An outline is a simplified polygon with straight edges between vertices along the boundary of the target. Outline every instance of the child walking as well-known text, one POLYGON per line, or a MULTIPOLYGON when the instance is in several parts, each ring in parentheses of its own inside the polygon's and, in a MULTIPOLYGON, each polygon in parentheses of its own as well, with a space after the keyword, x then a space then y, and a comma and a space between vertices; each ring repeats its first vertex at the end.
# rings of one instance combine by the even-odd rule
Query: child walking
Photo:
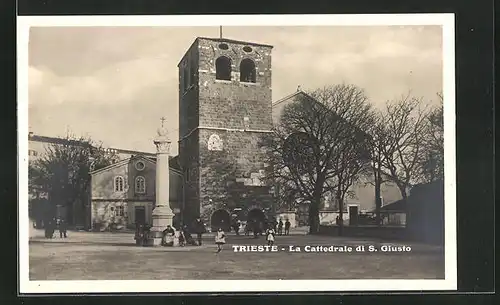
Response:
POLYGON ((217 253, 221 252, 225 243, 225 234, 221 227, 220 227, 216 233, 215 238, 215 242, 217 245, 217 253))
POLYGON ((275 228, 269 227, 266 231, 266 238, 268 242, 268 245, 272 246, 274 243, 275 237, 274 237, 276 233, 274 229, 275 228))

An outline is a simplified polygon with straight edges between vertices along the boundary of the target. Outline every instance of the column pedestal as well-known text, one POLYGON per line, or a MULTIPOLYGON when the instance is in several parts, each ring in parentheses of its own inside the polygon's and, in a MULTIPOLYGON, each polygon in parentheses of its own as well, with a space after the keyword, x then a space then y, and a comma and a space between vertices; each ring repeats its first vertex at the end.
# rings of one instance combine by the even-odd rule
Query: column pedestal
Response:
MULTIPOLYGON (((153 210, 152 217, 153 226, 151 227, 148 239, 147 238, 146 246, 161 246, 163 237, 163 232, 169 224, 172 228, 174 214, 170 208, 166 206, 158 206, 153 210)), ((176 237, 174 237, 174 246, 178 245, 177 230, 176 232, 176 237)))

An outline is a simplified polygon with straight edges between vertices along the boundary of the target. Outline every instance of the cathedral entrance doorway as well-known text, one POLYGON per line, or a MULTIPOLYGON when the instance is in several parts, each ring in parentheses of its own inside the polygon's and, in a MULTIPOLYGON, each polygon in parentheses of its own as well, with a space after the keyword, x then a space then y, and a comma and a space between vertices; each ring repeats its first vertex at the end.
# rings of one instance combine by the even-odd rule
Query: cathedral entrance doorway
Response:
POLYGON ((254 208, 247 213, 247 225, 249 225, 252 229, 252 231, 257 230, 258 230, 259 233, 263 233, 265 231, 266 223, 266 216, 263 210, 256 208, 254 208))
POLYGON ((223 209, 219 209, 219 210, 214 211, 211 217, 211 227, 212 231, 215 231, 221 228, 228 233, 230 229, 231 216, 229 212, 223 209))

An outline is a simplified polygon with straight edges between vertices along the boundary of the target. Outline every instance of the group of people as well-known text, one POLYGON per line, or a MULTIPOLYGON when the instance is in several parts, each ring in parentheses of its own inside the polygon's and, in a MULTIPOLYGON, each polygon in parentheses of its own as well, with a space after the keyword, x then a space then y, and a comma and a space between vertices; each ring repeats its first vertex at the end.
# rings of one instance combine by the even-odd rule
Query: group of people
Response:
MULTIPOLYGON (((267 223, 267 228, 272 228, 277 235, 289 235, 290 230, 291 226, 291 222, 287 219, 284 223, 280 217, 279 221, 274 220, 267 223)), ((245 230, 245 235, 249 235, 249 232, 252 231, 255 239, 259 236, 264 234, 264 228, 266 224, 265 222, 261 222, 254 220, 248 220, 245 230)))
MULTIPOLYGON (((245 228, 245 235, 248 235, 248 231, 252 231, 255 239, 261 234, 266 236, 267 245, 274 245, 276 235, 289 235, 291 224, 288 219, 283 223, 282 218, 278 221, 268 222, 267 224, 267 228, 264 233, 263 227, 266 223, 253 220, 250 220, 247 224, 247 228, 245 228)), ((179 230, 178 241, 180 246, 192 245, 197 246, 202 246, 202 235, 207 232, 204 224, 199 217, 190 229, 186 224, 179 230), (196 241, 193 237, 191 231, 196 234, 196 241)), ((173 246, 176 235, 176 230, 170 225, 163 231, 162 242, 162 246, 173 246)), ((226 241, 226 234, 221 226, 215 233, 215 242, 217 246, 217 253, 221 252, 226 241)), ((238 236, 241 223, 239 221, 235 221, 232 226, 238 236)))
POLYGON ((277 228, 277 234, 280 235, 289 235, 290 230, 291 226, 291 223, 287 218, 284 224, 282 220, 280 217, 279 222, 276 223, 275 221, 274 227, 277 228), (283 226, 284 228, 284 233, 283 230, 283 226))
MULTIPOLYGON (((178 240, 180 246, 191 245, 198 246, 202 246, 202 234, 206 233, 206 229, 204 224, 199 217, 193 225, 192 230, 197 236, 196 240, 192 237, 191 231, 187 225, 184 225, 179 232, 178 240)), ((162 245, 167 246, 173 246, 175 237, 175 229, 169 225, 163 232, 162 245)))
POLYGON ((60 238, 67 238, 67 225, 66 221, 62 218, 58 217, 60 218, 53 217, 53 218, 48 220, 44 225, 45 233, 45 238, 50 239, 54 238, 54 234, 56 229, 59 230, 59 234, 60 238))

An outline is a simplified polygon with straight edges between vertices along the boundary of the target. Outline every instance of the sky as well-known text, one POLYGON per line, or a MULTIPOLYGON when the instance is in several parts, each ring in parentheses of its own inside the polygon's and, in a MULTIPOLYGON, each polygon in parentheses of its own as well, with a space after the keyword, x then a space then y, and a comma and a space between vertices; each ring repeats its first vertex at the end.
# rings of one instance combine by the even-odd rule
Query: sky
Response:
MULTIPOLYGON (((178 127, 178 77, 177 64, 196 37, 219 37, 219 27, 31 27, 29 36, 28 111, 30 131, 43 136, 64 136, 68 131, 78 136, 88 136, 108 147, 154 152, 153 140, 163 115, 173 143, 171 155, 177 154, 178 127)), ((428 26, 341 26, 223 27, 223 37, 227 38, 273 45, 272 58, 272 83, 273 101, 295 92, 299 84, 304 91, 340 83, 351 83, 363 88, 374 106, 381 107, 386 102, 409 92, 430 102, 436 99, 436 93, 442 91, 443 66, 442 27, 428 26)))

